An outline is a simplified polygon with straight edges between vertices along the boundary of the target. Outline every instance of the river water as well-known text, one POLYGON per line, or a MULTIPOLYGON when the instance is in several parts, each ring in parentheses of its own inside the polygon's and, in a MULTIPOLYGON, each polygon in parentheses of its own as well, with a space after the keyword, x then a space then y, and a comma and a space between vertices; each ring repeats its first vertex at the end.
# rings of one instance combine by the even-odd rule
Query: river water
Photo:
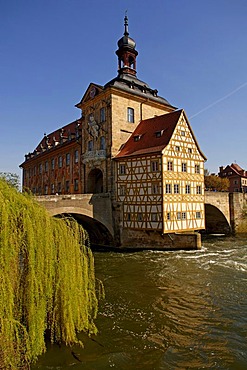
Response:
POLYGON ((105 287, 106 298, 100 302, 99 314, 96 323, 99 331, 98 335, 90 339, 81 334, 81 338, 84 342, 84 350, 78 347, 68 348, 55 345, 50 348, 31 369, 84 369, 88 370, 107 369, 133 370, 206 369, 247 369, 247 238, 218 238, 205 240, 200 251, 176 251, 169 252, 149 251, 130 253, 94 252, 96 276, 101 279, 105 287))

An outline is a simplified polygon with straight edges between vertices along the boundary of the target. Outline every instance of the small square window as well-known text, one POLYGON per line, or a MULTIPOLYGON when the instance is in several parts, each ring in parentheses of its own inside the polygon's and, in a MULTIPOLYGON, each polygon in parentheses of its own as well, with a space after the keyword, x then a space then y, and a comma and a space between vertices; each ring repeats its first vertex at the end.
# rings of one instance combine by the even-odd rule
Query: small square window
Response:
POLYGON ((159 184, 157 183, 153 183, 152 186, 152 193, 155 194, 159 194, 160 190, 159 192, 159 184))
POLYGON ((180 190, 179 188, 179 184, 174 184, 174 194, 179 194, 180 190))
POLYGON ((202 212, 198 211, 196 213, 196 219, 200 219, 201 217, 201 213, 202 212))
POLYGON ((168 171, 172 171, 173 169, 173 162, 172 161, 168 161, 167 165, 167 169, 168 171))
POLYGON ((119 194, 120 196, 124 196, 126 192, 126 188, 125 185, 120 185, 119 192, 119 194))
POLYGON ((191 190, 191 189, 190 185, 186 185, 185 189, 185 193, 188 194, 190 194, 191 190))
POLYGON ((166 194, 171 194, 171 184, 166 184, 166 194))
POLYGON ((125 164, 120 164, 119 169, 119 173, 122 175, 126 173, 126 168, 125 164))
POLYGON ((142 213, 138 213, 137 216, 137 221, 139 221, 139 222, 143 220, 143 214, 142 213))
POLYGON ((195 166, 195 172, 196 174, 200 174, 200 166, 201 165, 197 164, 195 166))
POLYGON ((196 189, 197 194, 201 194, 202 193, 201 188, 201 186, 197 186, 196 189))
POLYGON ((159 171, 159 165, 158 161, 151 161, 151 170, 152 172, 156 172, 159 171))
POLYGON ((151 213, 151 221, 153 222, 157 222, 158 221, 158 217, 157 213, 151 213))
POLYGON ((187 164, 186 163, 182 163, 182 172, 187 172, 187 164))

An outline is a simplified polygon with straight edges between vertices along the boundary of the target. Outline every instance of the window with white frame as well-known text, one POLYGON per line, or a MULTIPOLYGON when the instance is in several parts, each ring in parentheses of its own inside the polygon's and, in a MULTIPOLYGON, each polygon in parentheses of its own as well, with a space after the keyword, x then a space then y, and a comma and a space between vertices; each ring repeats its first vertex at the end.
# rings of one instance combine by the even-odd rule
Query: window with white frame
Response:
POLYGON ((179 184, 174 184, 174 194, 179 194, 180 192, 179 184))
POLYGON ((187 172, 187 163, 183 162, 182 165, 182 172, 187 172))
POLYGON ((126 168, 125 164, 120 164, 119 167, 119 173, 122 175, 126 173, 126 168))
POLYGON ((195 166, 195 173, 200 174, 200 166, 201 165, 197 164, 195 166))
POLYGON ((171 194, 171 184, 169 183, 167 183, 165 187, 166 193, 167 194, 171 194))
POLYGON ((159 184, 157 183, 153 183, 152 186, 152 193, 155 194, 159 194, 160 192, 159 184))
POLYGON ((127 110, 127 121, 130 123, 134 123, 134 109, 130 107, 128 107, 127 110))
POLYGON ((120 196, 124 196, 126 192, 126 188, 125 185, 120 185, 119 190, 119 194, 120 196))
POLYGON ((201 187, 202 186, 198 185, 196 187, 196 192, 197 194, 201 194, 202 192, 201 187))
POLYGON ((191 186, 188 184, 186 184, 185 188, 185 192, 186 194, 190 194, 191 192, 191 186))
POLYGON ((159 171, 159 165, 158 161, 151 161, 151 170, 152 172, 156 172, 159 171))
POLYGON ((173 171, 173 162, 172 161, 168 161, 167 164, 167 170, 169 171, 173 171))

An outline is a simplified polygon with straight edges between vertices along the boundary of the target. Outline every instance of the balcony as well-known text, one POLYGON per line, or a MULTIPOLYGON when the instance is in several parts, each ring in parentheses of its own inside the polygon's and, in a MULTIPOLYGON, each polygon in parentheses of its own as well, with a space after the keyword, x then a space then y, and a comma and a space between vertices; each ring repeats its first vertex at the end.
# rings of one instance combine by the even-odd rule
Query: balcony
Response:
POLYGON ((100 160, 105 160, 106 158, 106 150, 91 150, 93 151, 88 151, 84 153, 83 158, 83 163, 85 164, 89 162, 92 162, 100 160))

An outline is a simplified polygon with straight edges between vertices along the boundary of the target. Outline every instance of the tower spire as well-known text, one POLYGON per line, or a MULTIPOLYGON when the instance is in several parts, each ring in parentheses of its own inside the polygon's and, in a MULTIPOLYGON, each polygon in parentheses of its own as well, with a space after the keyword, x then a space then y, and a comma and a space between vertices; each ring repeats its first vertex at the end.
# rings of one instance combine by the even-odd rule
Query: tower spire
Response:
POLYGON ((128 28, 128 21, 127 10, 125 11, 124 24, 124 35, 127 36, 129 35, 128 28))
POLYGON ((134 40, 133 39, 129 37, 128 22, 127 11, 125 12, 124 23, 124 34, 122 38, 118 40, 118 49, 116 53, 118 57, 118 75, 127 74, 134 76, 136 76, 136 57, 138 53, 135 49, 136 44, 134 40))

